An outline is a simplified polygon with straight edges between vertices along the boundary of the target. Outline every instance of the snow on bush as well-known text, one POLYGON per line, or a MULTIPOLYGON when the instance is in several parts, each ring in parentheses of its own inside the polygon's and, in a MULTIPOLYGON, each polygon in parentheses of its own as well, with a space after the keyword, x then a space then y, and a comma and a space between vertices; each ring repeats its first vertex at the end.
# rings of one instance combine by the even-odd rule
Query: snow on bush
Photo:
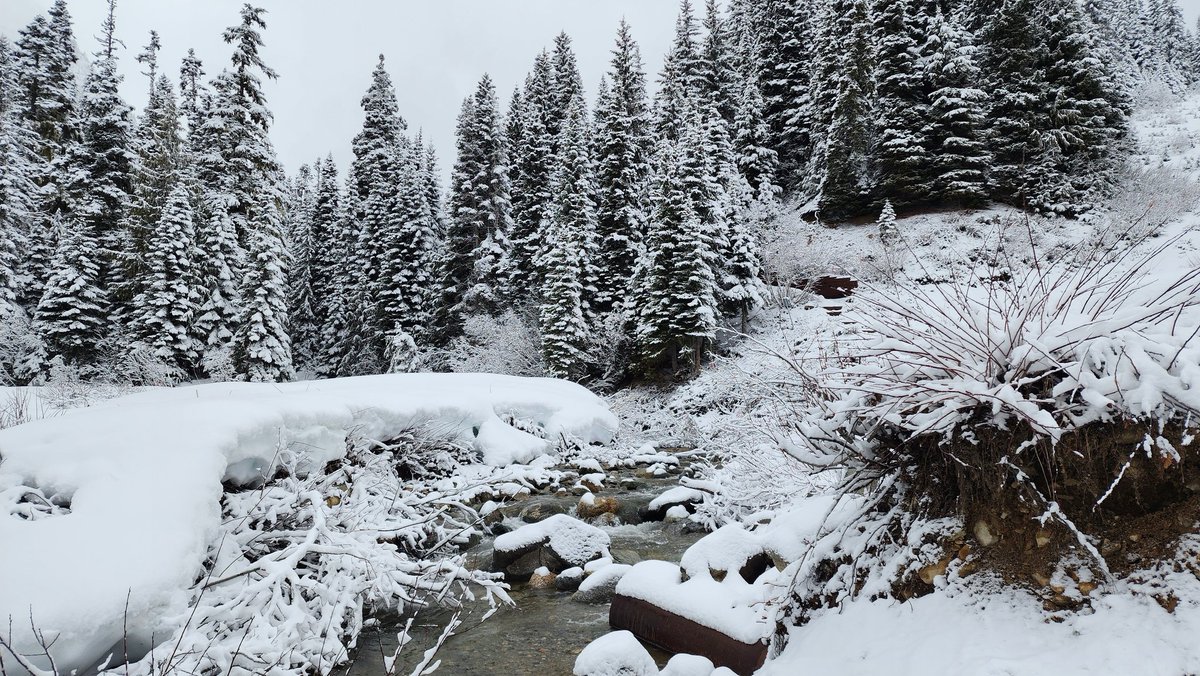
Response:
POLYGON ((530 321, 514 312, 510 311, 496 317, 483 314, 469 316, 464 319, 463 336, 454 340, 444 355, 445 364, 452 370, 461 373, 497 373, 509 375, 534 377, 545 375, 545 369, 542 361, 541 338, 535 323, 530 321))
POLYGON ((1035 436, 1052 440, 1090 423, 1120 420, 1168 420, 1200 412, 1200 270, 1183 268, 1177 275, 1159 273, 1168 260, 1169 241, 1135 261, 1117 249, 1077 251, 1078 255, 1035 265, 1011 278, 1016 265, 1008 265, 1003 256, 953 284, 878 289, 864 293, 850 319, 863 328, 860 363, 820 374, 829 399, 819 402, 821 417, 798 426, 803 442, 791 448, 796 456, 819 467, 842 464, 863 469, 895 466, 893 442, 927 436, 971 438, 973 427, 1027 426, 1035 436))
POLYGON ((146 673, 213 665, 260 672, 275 659, 276 673, 300 673, 341 653, 366 607, 390 604, 397 608, 413 597, 443 593, 461 582, 487 582, 453 563, 422 558, 454 542, 445 536, 466 519, 450 494, 415 495, 363 455, 347 477, 325 476, 323 469, 345 458, 349 439, 385 441, 412 429, 436 430, 449 441, 469 444, 490 465, 529 461, 551 450, 549 442, 506 425, 502 415, 534 421, 552 438, 561 435, 604 444, 612 438, 617 421, 598 398, 579 386, 561 381, 477 375, 409 375, 405 374, 287 384, 226 383, 137 393, 0 431, 0 491, 29 489, 58 496, 70 512, 29 520, 0 514, 0 617, 5 618, 3 640, 16 653, 34 655, 40 668, 86 669, 100 662, 129 636, 130 653, 174 635, 176 650, 159 646, 137 666, 146 673), (222 480, 243 486, 260 484, 284 466, 288 475, 253 493, 230 493, 221 504, 222 480), (258 655, 237 649, 238 642, 253 636, 258 655))

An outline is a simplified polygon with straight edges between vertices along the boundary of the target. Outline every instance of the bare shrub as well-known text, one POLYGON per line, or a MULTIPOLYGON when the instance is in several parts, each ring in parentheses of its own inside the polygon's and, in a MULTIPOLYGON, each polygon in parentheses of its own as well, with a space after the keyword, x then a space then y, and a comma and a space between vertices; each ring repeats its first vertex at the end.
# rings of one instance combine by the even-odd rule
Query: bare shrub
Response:
POLYGON ((534 322, 511 311, 496 317, 485 315, 473 315, 466 318, 464 324, 464 335, 453 342, 446 352, 445 361, 450 370, 457 372, 480 372, 537 377, 545 374, 541 353, 541 337, 534 322))

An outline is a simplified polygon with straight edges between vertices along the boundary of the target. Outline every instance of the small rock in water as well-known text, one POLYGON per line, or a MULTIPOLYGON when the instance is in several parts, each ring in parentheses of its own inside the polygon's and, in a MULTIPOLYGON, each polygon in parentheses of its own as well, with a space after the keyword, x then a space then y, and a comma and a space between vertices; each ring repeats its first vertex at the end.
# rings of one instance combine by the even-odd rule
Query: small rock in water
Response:
POLYGON ((578 591, 572 596, 572 600, 580 603, 593 604, 603 604, 611 601, 617 585, 632 566, 623 564, 613 564, 598 570, 586 578, 580 586, 578 591))
POLYGON ((590 492, 582 496, 576 508, 576 514, 578 518, 585 520, 591 520, 605 514, 616 514, 620 508, 620 503, 615 497, 598 497, 590 492))
POLYGON ((665 514, 664 521, 670 522, 686 520, 691 515, 687 508, 682 505, 675 505, 668 509, 665 514))
POLYGON ((584 579, 584 572, 582 568, 578 567, 573 567, 560 573, 555 580, 555 587, 560 591, 568 592, 577 590, 584 579))
POLYGON ((546 567, 541 567, 534 571, 530 579, 529 584, 530 588, 535 589, 548 589, 555 586, 557 576, 546 567))

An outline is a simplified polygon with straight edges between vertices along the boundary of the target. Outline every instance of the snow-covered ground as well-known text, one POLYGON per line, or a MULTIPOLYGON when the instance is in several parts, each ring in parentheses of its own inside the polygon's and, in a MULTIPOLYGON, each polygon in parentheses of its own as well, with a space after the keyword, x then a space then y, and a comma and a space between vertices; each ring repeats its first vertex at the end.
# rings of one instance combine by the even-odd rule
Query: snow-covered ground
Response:
POLYGON ((602 401, 582 387, 559 380, 452 374, 446 375, 394 375, 276 385, 233 383, 151 390, 107 400, 0 431, 0 506, 6 518, 0 519, 0 614, 6 628, 3 637, 20 652, 37 655, 47 643, 58 670, 83 669, 95 664, 128 633, 139 643, 172 630, 159 624, 162 618, 179 616, 188 590, 197 580, 221 520, 222 481, 246 486, 270 477, 289 454, 302 475, 344 455, 349 433, 384 441, 416 428, 472 446, 487 465, 498 466, 531 461, 552 448, 549 441, 510 426, 501 416, 537 423, 551 440, 562 433, 589 443, 610 441, 618 423, 602 401), (47 508, 28 512, 30 494, 47 508))

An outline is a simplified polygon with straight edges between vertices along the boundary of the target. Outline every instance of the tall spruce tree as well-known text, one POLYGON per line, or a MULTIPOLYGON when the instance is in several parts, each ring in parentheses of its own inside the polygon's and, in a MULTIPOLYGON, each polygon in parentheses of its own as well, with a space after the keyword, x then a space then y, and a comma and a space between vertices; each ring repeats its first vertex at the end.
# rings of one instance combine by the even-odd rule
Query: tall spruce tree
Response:
POLYGON ((830 20, 827 24, 825 42, 828 47, 835 40, 844 41, 845 47, 841 52, 840 63, 831 80, 824 84, 832 98, 832 107, 828 112, 828 122, 821 137, 817 168, 821 178, 818 209, 822 219, 835 221, 861 214, 866 210, 871 189, 868 165, 871 142, 871 98, 869 16, 866 0, 834 0, 830 5, 830 20))
POLYGON ((930 22, 930 35, 925 51, 931 54, 924 68, 925 78, 932 88, 927 135, 933 159, 933 193, 938 201, 965 207, 981 207, 987 200, 987 176, 990 166, 983 114, 988 104, 988 96, 978 85, 984 80, 975 60, 975 51, 970 42, 970 37, 955 17, 946 18, 939 11, 930 22))
POLYGON ((317 245, 313 241, 314 220, 316 203, 317 177, 309 164, 300 167, 290 184, 284 207, 286 238, 290 263, 288 270, 288 331, 292 341, 293 359, 297 365, 309 366, 312 362, 317 340, 317 328, 314 309, 315 301, 312 282, 314 251, 317 245))
POLYGON ((665 59, 659 79, 659 90, 655 103, 655 131, 659 138, 677 139, 681 137, 686 113, 698 105, 703 83, 704 66, 700 51, 699 36, 691 0, 681 0, 673 44, 665 59))
POLYGON ((545 246, 544 228, 551 202, 550 181, 555 148, 554 125, 556 101, 554 68, 549 54, 543 51, 535 61, 533 69, 526 78, 519 107, 509 107, 509 128, 518 125, 521 135, 519 139, 511 136, 506 139, 511 167, 511 205, 512 227, 507 275, 511 295, 518 295, 523 290, 540 288, 541 272, 537 264, 545 246))
POLYGON ((753 37, 743 41, 750 51, 757 72, 764 101, 764 118, 770 130, 770 146, 778 155, 779 167, 776 178, 778 184, 788 192, 795 192, 809 183, 806 175, 812 151, 815 117, 813 91, 815 20, 815 4, 802 0, 761 0, 761 13, 756 21, 742 30, 753 30, 753 37))
POLYGON ((21 276, 22 261, 28 254, 28 238, 36 222, 39 197, 36 181, 39 173, 37 151, 38 139, 20 117, 21 94, 19 90, 15 55, 6 38, 0 35, 0 318, 16 306, 29 282, 21 276))
POLYGON ((230 265, 231 270, 242 277, 240 293, 242 300, 231 342, 234 366, 239 376, 252 381, 277 381, 291 379, 293 372, 286 299, 287 255, 280 210, 282 201, 281 172, 268 134, 272 118, 262 90, 262 77, 274 79, 277 74, 263 62, 260 53, 265 10, 245 4, 240 12, 241 23, 226 30, 222 38, 234 47, 231 70, 224 71, 216 80, 217 102, 204 126, 219 125, 221 163, 225 170, 210 187, 217 191, 218 221, 227 218, 246 257, 230 265))
POLYGON ((458 121, 457 140, 458 158, 453 171, 449 205, 449 224, 445 244, 439 266, 439 274, 442 291, 435 320, 435 339, 441 344, 460 334, 464 316, 469 313, 498 311, 500 300, 499 292, 503 283, 502 274, 511 218, 506 156, 495 88, 490 77, 485 74, 479 83, 475 93, 464 102, 458 121))
POLYGON ((596 215, 593 199, 594 190, 588 122, 581 93, 574 100, 564 121, 552 184, 555 198, 547 231, 549 240, 542 266, 545 270, 539 318, 544 363, 551 374, 562 378, 579 379, 586 371, 589 341, 588 303, 587 299, 596 223, 596 215))
POLYGON ((22 301, 30 305, 37 304, 48 276, 47 265, 55 251, 55 236, 59 229, 53 215, 71 209, 63 179, 75 171, 70 161, 70 150, 78 143, 77 90, 75 78, 76 48, 70 17, 65 0, 56 0, 47 14, 38 16, 20 32, 16 43, 17 85, 22 95, 18 105, 22 121, 37 137, 37 156, 35 180, 40 192, 39 205, 27 239, 28 252, 21 273, 28 281, 22 301))
POLYGON ((60 212, 55 219, 58 231, 56 251, 48 267, 49 273, 42 296, 34 312, 34 326, 45 343, 49 358, 59 357, 66 363, 84 367, 94 365, 99 355, 99 345, 109 327, 109 300, 102 286, 101 267, 97 259, 101 250, 89 222, 79 213, 62 216, 60 212))
POLYGON ((192 269, 195 233, 192 217, 192 197, 185 181, 177 173, 174 186, 160 211, 158 220, 150 235, 144 263, 143 280, 138 294, 132 301, 131 332, 135 339, 150 349, 154 355, 168 364, 185 371, 191 371, 198 362, 201 346, 196 344, 189 327, 194 317, 199 291, 193 285, 196 278, 192 269))
POLYGON ((607 81, 611 84, 597 102, 595 141, 595 162, 597 201, 596 251, 597 286, 595 311, 604 313, 624 304, 641 248, 646 226, 649 191, 650 157, 652 146, 650 113, 646 96, 646 87, 640 52, 627 24, 622 20, 614 47, 607 81))
POLYGON ((923 92, 923 75, 918 62, 918 45, 924 42, 924 35, 917 35, 922 23, 912 16, 909 0, 876 0, 874 10, 875 74, 875 128, 872 155, 875 177, 875 200, 884 199, 901 208, 929 200, 932 180, 931 161, 925 127, 929 108, 923 92))

